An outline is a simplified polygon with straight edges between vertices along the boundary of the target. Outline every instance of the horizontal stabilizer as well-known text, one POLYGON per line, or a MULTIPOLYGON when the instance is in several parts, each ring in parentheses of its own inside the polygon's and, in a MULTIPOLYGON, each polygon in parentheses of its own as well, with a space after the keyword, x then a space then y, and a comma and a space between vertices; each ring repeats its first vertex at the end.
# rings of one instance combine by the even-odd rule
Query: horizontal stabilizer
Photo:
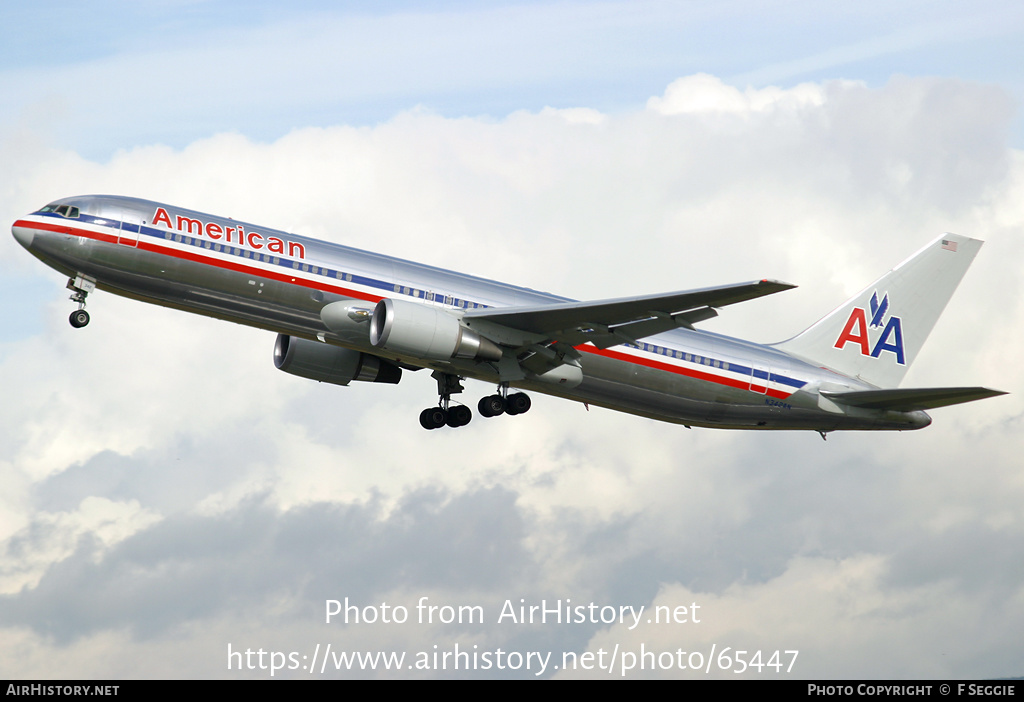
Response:
POLYGON ((847 392, 822 391, 821 394, 836 402, 856 407, 907 412, 931 409, 983 399, 1006 394, 1006 392, 980 387, 958 387, 960 388, 887 389, 847 392))

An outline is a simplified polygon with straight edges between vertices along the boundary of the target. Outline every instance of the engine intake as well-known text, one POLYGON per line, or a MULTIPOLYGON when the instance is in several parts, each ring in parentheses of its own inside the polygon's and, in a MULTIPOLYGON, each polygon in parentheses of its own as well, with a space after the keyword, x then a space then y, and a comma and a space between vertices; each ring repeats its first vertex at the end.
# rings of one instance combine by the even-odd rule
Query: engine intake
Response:
POLYGON ((377 303, 371 320, 370 341, 373 346, 426 359, 445 360, 454 358, 499 361, 503 353, 498 346, 462 324, 458 318, 444 310, 417 303, 386 298, 377 303))
POLYGON ((346 385, 353 380, 358 381, 396 384, 401 380, 402 369, 373 355, 324 343, 316 342, 302 338, 279 334, 274 347, 274 363, 279 370, 310 379, 340 385, 346 385))

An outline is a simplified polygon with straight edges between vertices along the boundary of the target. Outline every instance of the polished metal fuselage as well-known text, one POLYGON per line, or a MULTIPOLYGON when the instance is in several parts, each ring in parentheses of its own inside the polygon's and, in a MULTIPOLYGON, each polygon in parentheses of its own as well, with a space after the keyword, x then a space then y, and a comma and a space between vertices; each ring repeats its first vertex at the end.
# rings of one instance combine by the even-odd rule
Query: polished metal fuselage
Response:
MULTIPOLYGON (((369 311, 383 297, 412 300, 458 313, 471 309, 564 303, 566 298, 250 224, 139 199, 110 196, 82 196, 56 202, 79 208, 75 218, 42 211, 21 218, 13 227, 16 238, 34 255, 71 278, 88 278, 100 289, 140 300, 371 353, 406 367, 428 368, 496 384, 501 380, 493 363, 471 361, 438 361, 394 354, 372 346, 365 328, 331 333, 319 317, 324 305, 341 300, 361 301, 369 311)), ((587 343, 580 346, 583 381, 576 388, 525 379, 512 382, 514 386, 660 420, 695 426, 752 429, 880 429, 917 429, 930 423, 926 413, 840 408, 822 399, 818 390, 860 390, 872 387, 766 346, 697 330, 679 329, 603 351, 587 343)))

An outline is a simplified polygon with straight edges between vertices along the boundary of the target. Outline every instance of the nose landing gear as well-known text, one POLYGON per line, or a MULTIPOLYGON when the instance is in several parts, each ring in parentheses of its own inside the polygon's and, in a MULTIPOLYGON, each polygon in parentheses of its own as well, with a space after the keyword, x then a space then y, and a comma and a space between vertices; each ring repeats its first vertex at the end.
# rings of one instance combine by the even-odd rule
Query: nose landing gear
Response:
POLYGON ((90 320, 90 315, 85 309, 87 295, 95 289, 95 283, 81 276, 78 276, 72 279, 69 279, 66 288, 72 291, 71 300, 78 304, 78 309, 72 312, 69 318, 70 325, 75 328, 81 328, 87 325, 90 320))
POLYGON ((72 312, 69 318, 69 321, 72 327, 79 328, 86 326, 90 320, 90 316, 88 312, 83 309, 79 309, 72 312))

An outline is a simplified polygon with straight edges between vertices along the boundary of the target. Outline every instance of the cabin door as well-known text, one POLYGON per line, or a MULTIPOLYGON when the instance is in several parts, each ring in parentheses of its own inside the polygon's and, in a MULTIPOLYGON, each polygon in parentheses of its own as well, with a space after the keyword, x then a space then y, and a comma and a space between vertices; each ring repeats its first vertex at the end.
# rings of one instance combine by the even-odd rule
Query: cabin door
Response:
POLYGON ((118 239, 119 244, 132 247, 137 247, 139 238, 142 221, 140 216, 133 212, 123 210, 118 214, 121 222, 118 239))
POLYGON ((751 376, 749 388, 751 392, 762 394, 767 394, 768 384, 770 374, 770 366, 754 363, 751 366, 751 376))

